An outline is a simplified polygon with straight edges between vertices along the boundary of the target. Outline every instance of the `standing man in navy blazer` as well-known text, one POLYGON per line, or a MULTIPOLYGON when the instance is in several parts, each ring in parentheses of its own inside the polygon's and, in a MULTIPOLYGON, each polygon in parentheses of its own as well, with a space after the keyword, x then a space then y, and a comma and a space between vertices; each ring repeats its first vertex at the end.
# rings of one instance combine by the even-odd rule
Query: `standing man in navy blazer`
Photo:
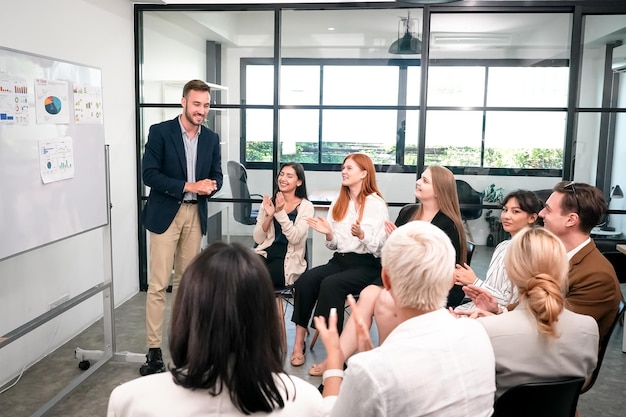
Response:
POLYGON ((209 196, 221 188, 223 181, 219 135, 201 125, 209 112, 210 88, 204 81, 193 80, 184 85, 181 103, 184 111, 177 118, 151 126, 142 162, 143 182, 152 189, 142 213, 142 223, 149 232, 150 242, 150 272, 146 306, 146 335, 148 351, 147 360, 139 369, 142 376, 165 371, 161 348, 166 301, 166 290, 169 284, 171 273, 174 267, 173 300, 181 277, 186 267, 200 250, 202 235, 206 234, 208 216, 207 201, 209 196))

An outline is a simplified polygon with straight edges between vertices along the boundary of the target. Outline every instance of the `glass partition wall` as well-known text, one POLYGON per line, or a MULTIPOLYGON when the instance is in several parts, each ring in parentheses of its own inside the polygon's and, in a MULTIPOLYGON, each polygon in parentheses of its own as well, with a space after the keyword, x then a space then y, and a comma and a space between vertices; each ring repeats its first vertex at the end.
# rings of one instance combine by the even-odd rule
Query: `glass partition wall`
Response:
MULTIPOLYGON (((624 75, 611 69, 615 51, 626 38, 626 3, 615 1, 596 7, 593 1, 545 7, 539 2, 525 1, 523 6, 497 6, 493 1, 417 7, 394 3, 182 6, 136 5, 138 188, 140 209, 147 192, 141 181, 140 161, 150 125, 179 115, 182 87, 187 80, 199 77, 212 85, 212 108, 206 124, 221 136, 225 186, 210 206, 209 240, 236 239, 252 244, 252 226, 237 222, 226 162, 239 162, 246 168, 249 193, 271 195, 275 190, 275 178, 281 162, 294 161, 304 163, 310 200, 316 201, 318 214, 323 215, 339 190, 341 161, 350 152, 366 152, 377 165, 377 180, 394 219, 403 203, 413 202, 416 176, 429 164, 445 165, 479 192, 492 185, 506 192, 519 188, 546 190, 563 178, 595 184, 608 194, 615 185, 626 185, 626 169, 612 162, 626 153, 624 120, 626 94, 620 80, 624 75)), ((484 217, 468 222, 476 244, 486 244, 490 226, 484 217)), ((314 241, 313 264, 325 263, 331 253, 314 241)), ((146 288, 145 232, 141 230, 141 288, 146 288)), ((622 200, 612 199, 612 210, 623 210, 622 200)), ((616 230, 622 230, 621 216, 615 216, 616 230)))

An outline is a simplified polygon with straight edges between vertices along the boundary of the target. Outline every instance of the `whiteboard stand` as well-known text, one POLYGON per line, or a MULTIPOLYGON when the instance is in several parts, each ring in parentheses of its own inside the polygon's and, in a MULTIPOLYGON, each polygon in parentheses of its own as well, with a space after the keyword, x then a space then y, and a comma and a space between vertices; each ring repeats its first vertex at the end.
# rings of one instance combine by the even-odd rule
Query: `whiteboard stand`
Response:
POLYGON ((104 332, 104 350, 85 350, 78 347, 75 350, 75 357, 80 360, 79 367, 86 370, 91 368, 90 360, 100 362, 103 358, 105 363, 110 359, 121 362, 138 362, 143 363, 145 360, 145 354, 141 353, 125 352, 117 352, 115 330, 115 310, 113 280, 112 230, 112 220, 111 211, 112 207, 110 189, 110 166, 109 145, 105 145, 105 157, 106 161, 105 165, 107 198, 107 224, 103 230, 104 266, 105 269, 104 274, 105 283, 109 283, 108 287, 103 291, 103 310, 104 332))
POLYGON ((113 271, 111 213, 110 174, 109 145, 105 145, 106 194, 107 214, 107 223, 102 229, 104 256, 104 282, 78 296, 71 299, 49 312, 50 313, 58 309, 54 317, 96 294, 102 291, 103 299, 104 345, 104 350, 84 350, 79 348, 75 349, 75 356, 83 361, 95 360, 93 367, 88 361, 84 373, 74 379, 65 387, 35 412, 32 417, 43 416, 66 396, 79 386, 86 379, 110 360, 133 362, 141 362, 145 361, 145 355, 127 352, 117 353, 116 348, 114 310, 113 271))
MULTIPOLYGON (((98 361, 103 358, 107 358, 123 362, 145 362, 145 354, 141 353, 123 352, 117 352, 115 330, 115 309, 113 279, 112 229, 112 220, 111 211, 112 207, 110 189, 110 168, 109 145, 105 145, 105 158, 107 201, 107 224, 103 229, 103 239, 104 257, 105 261, 104 266, 104 282, 109 284, 103 292, 104 337, 105 345, 105 350, 85 350, 77 347, 75 351, 75 357, 82 361, 98 361)), ((86 365, 86 369, 90 367, 86 365)))

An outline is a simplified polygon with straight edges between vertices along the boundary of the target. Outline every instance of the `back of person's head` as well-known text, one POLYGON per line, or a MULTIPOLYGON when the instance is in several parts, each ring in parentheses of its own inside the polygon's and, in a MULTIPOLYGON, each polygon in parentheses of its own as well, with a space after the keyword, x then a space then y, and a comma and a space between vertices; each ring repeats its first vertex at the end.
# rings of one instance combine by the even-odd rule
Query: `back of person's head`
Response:
POLYGON ((449 291, 453 284, 453 275, 455 266, 455 250, 449 238, 442 230, 428 222, 420 221, 412 221, 393 231, 383 246, 381 258, 382 266, 390 281, 392 294, 396 304, 400 307, 407 307, 427 312, 445 307, 449 291))
MULTIPOLYGON (((365 198, 372 194, 376 194, 383 199, 382 193, 379 191, 376 180, 376 169, 370 157, 363 153, 351 153, 344 158, 343 165, 350 159, 362 170, 367 172, 363 179, 360 192, 357 199, 360 206, 359 220, 362 218, 365 198)), ((350 199, 350 191, 348 187, 342 185, 337 201, 334 206, 332 214, 335 220, 341 220, 345 217, 350 199)))
POLYGON ((448 168, 438 165, 431 165, 426 169, 430 170, 433 187, 437 200, 440 211, 453 221, 459 235, 459 241, 461 245, 461 251, 460 258, 461 262, 465 262, 467 257, 467 244, 460 209, 460 205, 456 185, 456 181, 454 175, 448 168))
POLYGON ((579 220, 579 227, 581 231, 588 234, 599 223, 607 208, 607 203, 601 190, 594 186, 588 184, 568 181, 561 181, 553 188, 554 192, 562 193, 563 197, 561 207, 562 213, 577 213, 579 220))
POLYGON ((205 82, 201 80, 190 80, 185 84, 183 88, 183 92, 182 96, 186 98, 187 97, 189 92, 193 90, 198 91, 202 91, 209 92, 210 94, 210 89, 209 85, 205 82))
POLYGON ((290 167, 293 168, 296 174, 297 178, 301 181, 300 185, 296 187, 295 192, 295 196, 301 198, 308 199, 308 195, 306 185, 305 173, 304 168, 301 163, 293 162, 287 162, 282 164, 279 173, 286 167, 290 167))
POLYGON ((193 260, 183 274, 172 313, 169 345, 173 366, 170 370, 177 384, 190 389, 207 389, 211 395, 216 395, 227 389, 234 405, 243 412, 269 411, 285 405, 273 378, 273 373, 283 372, 284 355, 273 288, 267 269, 258 255, 242 245, 218 242, 210 245, 193 260))
POLYGON ((558 237, 543 227, 527 227, 520 231, 511 241, 507 249, 504 260, 506 272, 512 284, 517 287, 520 300, 526 300, 528 307, 536 321, 539 332, 556 336, 554 325, 563 309, 564 305, 564 294, 566 290, 569 265, 564 245, 558 237))
POLYGON ((526 213, 531 215, 533 214, 538 215, 543 208, 543 203, 537 196, 534 192, 527 190, 518 189, 507 194, 504 198, 502 202, 502 206, 506 205, 510 199, 515 198, 517 202, 520 209, 526 213))

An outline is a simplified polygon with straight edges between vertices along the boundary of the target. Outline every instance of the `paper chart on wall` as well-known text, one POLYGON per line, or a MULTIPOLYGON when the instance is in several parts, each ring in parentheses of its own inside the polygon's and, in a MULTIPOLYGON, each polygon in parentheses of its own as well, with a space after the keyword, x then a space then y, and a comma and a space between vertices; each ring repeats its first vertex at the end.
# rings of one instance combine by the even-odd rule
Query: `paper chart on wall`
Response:
POLYGON ((74 98, 74 120, 76 124, 91 123, 103 123, 102 112, 102 97, 101 88, 99 87, 87 85, 74 84, 73 88, 74 98))
POLYGON ((55 124, 69 124, 70 118, 68 93, 68 83, 64 81, 40 79, 35 79, 35 95, 37 119, 37 124, 44 124, 48 123, 55 124))
POLYGON ((0 124, 11 124, 28 125, 29 120, 28 113, 28 87, 25 79, 4 74, 0 74, 0 124))
POLYGON ((73 143, 71 137, 63 137, 65 138, 47 139, 39 139, 40 171, 41 177, 44 184, 62 180, 74 177, 74 160, 73 143))

